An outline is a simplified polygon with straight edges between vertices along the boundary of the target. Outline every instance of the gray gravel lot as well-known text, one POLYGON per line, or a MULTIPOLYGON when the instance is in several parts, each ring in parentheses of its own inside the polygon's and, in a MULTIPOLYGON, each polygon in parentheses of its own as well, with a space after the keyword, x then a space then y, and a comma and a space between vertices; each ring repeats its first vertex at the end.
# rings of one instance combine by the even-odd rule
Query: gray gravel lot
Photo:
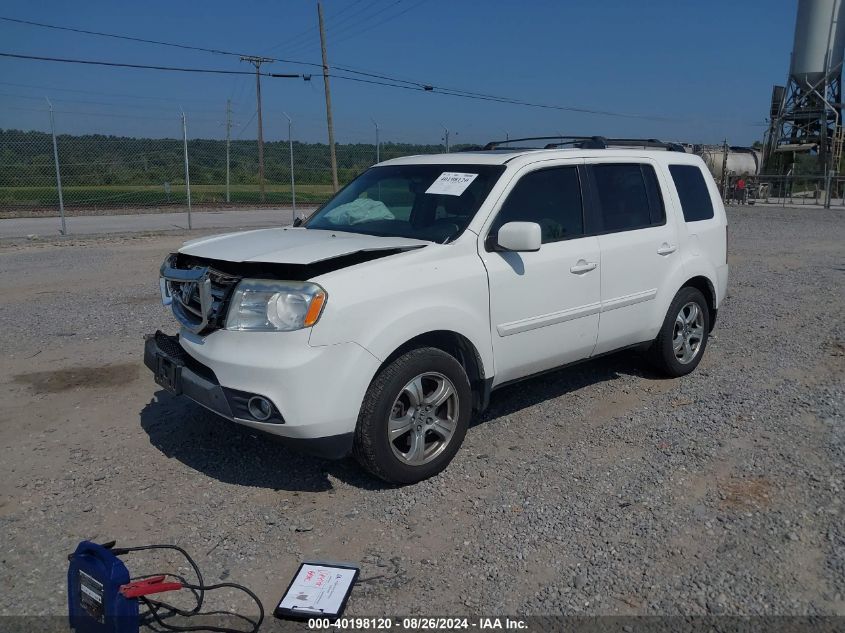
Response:
MULTIPOLYGON (((412 487, 390 488, 363 475, 351 461, 327 462, 302 456, 161 391, 141 364, 143 334, 159 328, 175 332, 173 319, 157 302, 157 266, 185 237, 181 234, 13 244, 0 248, 0 444, 4 453, 0 467, 0 614, 64 613, 66 556, 83 537, 133 544, 174 542, 193 553, 209 578, 246 583, 272 606, 303 557, 361 562, 362 578, 348 606, 347 615, 580 614, 845 614, 845 380, 845 218, 840 211, 749 208, 730 210, 732 284, 702 365, 691 377, 664 381, 648 371, 636 354, 625 353, 573 367, 495 392, 490 409, 471 429, 454 463, 442 475, 412 487)), ((177 558, 136 555, 130 561, 134 574, 176 567, 177 558)), ((218 606, 246 605, 233 596, 222 596, 218 606)))

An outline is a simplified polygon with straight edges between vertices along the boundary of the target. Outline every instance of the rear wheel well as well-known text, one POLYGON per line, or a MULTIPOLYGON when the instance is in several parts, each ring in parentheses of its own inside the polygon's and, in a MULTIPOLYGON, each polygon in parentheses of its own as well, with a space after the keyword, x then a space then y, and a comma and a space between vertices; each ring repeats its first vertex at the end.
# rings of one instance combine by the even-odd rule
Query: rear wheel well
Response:
POLYGON ((692 287, 697 289, 702 292, 707 302, 710 319, 709 320, 709 328, 712 332, 717 316, 717 310, 715 302, 715 290, 710 280, 703 276, 698 276, 692 278, 685 283, 682 287, 692 287))
POLYGON ((467 374, 473 394, 473 410, 477 413, 486 407, 489 391, 485 378, 483 362, 475 346, 464 336, 455 332, 446 330, 440 330, 425 333, 417 336, 404 343, 386 358, 379 369, 379 372, 399 357, 411 350, 426 347, 431 347, 442 350, 456 359, 462 366, 467 374))

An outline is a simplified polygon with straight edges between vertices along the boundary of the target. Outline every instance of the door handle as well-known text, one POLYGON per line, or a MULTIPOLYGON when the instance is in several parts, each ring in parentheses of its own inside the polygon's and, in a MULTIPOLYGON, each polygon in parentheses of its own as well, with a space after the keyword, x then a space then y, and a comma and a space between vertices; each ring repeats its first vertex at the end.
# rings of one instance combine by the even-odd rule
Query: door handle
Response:
POLYGON ((662 255, 660 256, 665 256, 669 255, 673 253, 677 250, 677 245, 671 245, 665 242, 657 249, 657 254, 662 255))
POLYGON ((581 258, 575 265, 570 268, 570 272, 574 274, 581 274, 589 272, 595 269, 599 265, 595 262, 587 262, 581 258))

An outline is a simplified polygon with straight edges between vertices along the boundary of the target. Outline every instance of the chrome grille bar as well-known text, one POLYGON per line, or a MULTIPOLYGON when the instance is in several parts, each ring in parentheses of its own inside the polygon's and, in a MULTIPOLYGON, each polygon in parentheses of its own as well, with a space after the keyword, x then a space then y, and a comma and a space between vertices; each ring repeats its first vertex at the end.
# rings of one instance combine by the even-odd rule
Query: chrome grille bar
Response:
POLYGON ((212 285, 208 267, 196 267, 189 269, 181 269, 173 266, 175 257, 171 254, 163 263, 160 270, 160 288, 163 305, 169 305, 178 321, 192 332, 199 333, 207 327, 213 312, 215 302, 212 292, 212 285))

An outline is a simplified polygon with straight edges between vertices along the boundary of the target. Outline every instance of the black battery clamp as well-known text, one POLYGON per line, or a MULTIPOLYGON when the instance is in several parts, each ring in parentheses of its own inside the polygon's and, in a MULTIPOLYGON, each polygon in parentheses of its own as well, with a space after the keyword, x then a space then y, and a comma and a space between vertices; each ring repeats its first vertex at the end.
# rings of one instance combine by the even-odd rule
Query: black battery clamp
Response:
POLYGON ((87 540, 79 543, 75 551, 68 556, 68 611, 70 628, 78 633, 137 633, 142 623, 153 622, 163 630, 182 632, 209 631, 220 633, 256 633, 264 619, 264 610, 260 599, 249 589, 239 584, 226 582, 205 586, 200 569, 190 555, 178 545, 159 544, 117 548, 115 541, 99 544, 87 540), (173 550, 182 555, 190 565, 197 579, 194 584, 178 574, 164 573, 132 577, 120 556, 150 550, 173 550), (225 588, 232 588, 247 594, 258 607, 258 618, 252 618, 232 612, 201 612, 206 592, 225 588), (184 609, 148 596, 187 588, 194 596, 197 604, 191 609, 184 609), (178 618, 182 622, 196 616, 205 616, 202 625, 171 624, 167 619, 178 618), (236 619, 252 628, 236 628, 219 625, 220 618, 236 619), (215 617, 216 621, 208 622, 209 617, 215 617))

